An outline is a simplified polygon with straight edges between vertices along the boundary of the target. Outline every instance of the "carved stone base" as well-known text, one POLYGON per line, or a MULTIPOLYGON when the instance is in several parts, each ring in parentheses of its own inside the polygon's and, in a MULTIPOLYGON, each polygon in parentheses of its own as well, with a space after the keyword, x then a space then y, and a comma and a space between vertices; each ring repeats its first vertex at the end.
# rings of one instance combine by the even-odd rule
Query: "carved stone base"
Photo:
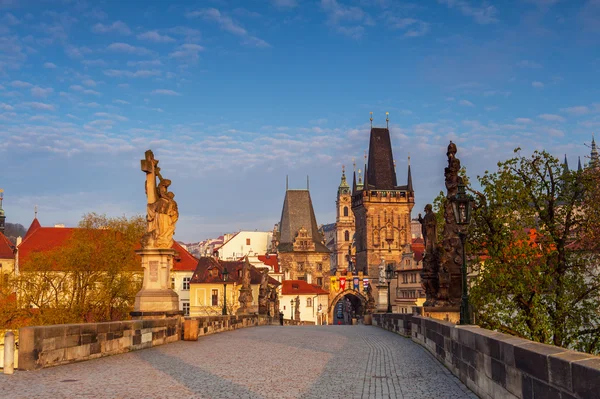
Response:
POLYGON ((142 288, 136 295, 133 315, 144 314, 150 315, 151 313, 162 312, 166 314, 171 314, 179 312, 179 297, 170 287, 170 272, 176 252, 171 249, 148 248, 137 250, 136 253, 141 256, 141 261, 144 272, 144 276, 142 288))
POLYGON ((447 306, 433 307, 423 306, 423 316, 439 320, 446 321, 456 324, 458 324, 460 320, 460 307, 454 306, 447 306))
POLYGON ((381 285, 377 285, 377 311, 380 312, 386 312, 387 310, 388 305, 387 301, 388 297, 388 288, 387 284, 379 284, 381 285))

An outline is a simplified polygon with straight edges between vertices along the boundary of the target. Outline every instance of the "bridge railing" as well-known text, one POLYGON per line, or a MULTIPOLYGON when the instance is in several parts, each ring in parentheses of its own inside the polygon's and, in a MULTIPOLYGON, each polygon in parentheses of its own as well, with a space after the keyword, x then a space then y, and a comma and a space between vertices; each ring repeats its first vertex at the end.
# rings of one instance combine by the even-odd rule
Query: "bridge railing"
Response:
POLYGON ((543 344, 474 326, 460 326, 451 323, 409 314, 373 314, 373 324, 408 337, 428 350, 468 387, 481 397, 553 398, 600 399, 600 357, 543 344))

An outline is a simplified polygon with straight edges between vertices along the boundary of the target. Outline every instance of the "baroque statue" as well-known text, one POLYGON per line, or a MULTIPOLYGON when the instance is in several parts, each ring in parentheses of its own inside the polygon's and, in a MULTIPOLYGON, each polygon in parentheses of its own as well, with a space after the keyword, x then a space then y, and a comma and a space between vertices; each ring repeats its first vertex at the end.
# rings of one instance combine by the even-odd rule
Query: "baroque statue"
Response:
POLYGON ((174 198, 174 194, 168 190, 171 183, 171 181, 162 177, 158 165, 159 161, 155 159, 152 150, 145 151, 145 159, 141 160, 141 170, 146 173, 145 191, 147 198, 147 230, 141 240, 142 248, 163 248, 170 249, 173 244, 173 236, 175 232, 175 228, 179 215, 177 204, 174 198))
POLYGON ((435 215, 432 210, 432 204, 427 204, 424 209, 425 213, 424 219, 419 213, 418 220, 422 226, 422 233, 425 244, 426 251, 429 253, 433 253, 436 247, 437 237, 437 221, 435 215))

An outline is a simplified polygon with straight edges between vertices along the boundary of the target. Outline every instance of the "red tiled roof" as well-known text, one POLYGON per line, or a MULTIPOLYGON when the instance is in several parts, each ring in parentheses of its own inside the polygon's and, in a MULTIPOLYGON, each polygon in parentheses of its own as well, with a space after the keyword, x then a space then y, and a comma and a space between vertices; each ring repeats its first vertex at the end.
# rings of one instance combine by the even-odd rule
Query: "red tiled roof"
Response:
POLYGON ((279 269, 278 258, 277 254, 267 254, 265 255, 258 255, 258 259, 266 265, 271 266, 273 269, 274 273, 280 273, 279 269))
POLYGON ((65 244, 68 239, 71 238, 75 228, 41 227, 35 218, 32 227, 36 224, 38 225, 32 231, 31 226, 24 239, 18 247, 18 252, 19 264, 22 265, 26 262, 33 253, 50 251, 65 244))
POLYGON ((34 231, 41 227, 41 226, 37 218, 34 218, 34 219, 32 222, 23 239, 24 240, 30 236, 34 231))
MULTIPOLYGON (((217 251, 223 247, 223 246, 229 242, 240 233, 238 232, 236 232, 226 241, 221 240, 221 244, 213 248, 213 251, 217 251)), ((223 237, 219 237, 220 240, 223 237)), ((215 243, 218 243, 218 241, 215 241, 215 243)))
POLYGON ((173 271, 194 271, 196 268, 198 263, 198 259, 193 256, 178 243, 179 242, 174 241, 172 248, 178 252, 178 254, 174 260, 173 271))
POLYGON ((310 284, 305 281, 299 280, 284 280, 282 283, 282 295, 303 295, 301 294, 328 295, 329 292, 314 284, 310 284))
POLYGON ((7 239, 1 231, 0 234, 0 259, 14 259, 15 256, 14 251, 15 248, 13 244, 7 239))
MULTIPOLYGON (((245 260, 237 261, 225 261, 213 258, 214 257, 201 257, 198 262, 197 267, 189 283, 223 283, 222 272, 225 268, 229 273, 227 282, 240 284, 242 283, 240 273, 245 264, 245 260), (217 269, 216 276, 213 276, 212 270, 216 268, 217 269)), ((250 266, 250 284, 260 284, 262 279, 262 274, 258 269, 251 265, 250 266)), ((268 284, 277 286, 281 283, 269 276, 268 284)))
MULTIPOLYGON (((42 227, 36 217, 32 223, 22 242, 18 248, 19 265, 23 265, 33 253, 50 251, 66 244, 73 234, 79 228, 57 227, 42 227)), ((186 251, 181 245, 174 241, 172 248, 178 252, 178 256, 176 258, 173 266, 174 270, 195 270, 198 260, 186 251)), ((131 249, 133 250, 142 248, 139 242, 131 249)))
POLYGON ((419 244, 424 245, 424 241, 423 238, 419 237, 412 239, 412 245, 419 244))

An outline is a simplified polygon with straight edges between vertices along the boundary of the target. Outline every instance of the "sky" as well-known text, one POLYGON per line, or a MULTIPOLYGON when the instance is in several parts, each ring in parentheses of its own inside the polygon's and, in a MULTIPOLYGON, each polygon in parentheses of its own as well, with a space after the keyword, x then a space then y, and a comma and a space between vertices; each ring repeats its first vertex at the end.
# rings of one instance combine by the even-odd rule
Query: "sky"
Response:
POLYGON ((335 222, 335 199, 343 164, 351 176, 353 159, 362 170, 369 139, 369 112, 373 112, 374 126, 384 126, 387 111, 399 184, 406 184, 407 161, 410 154, 416 201, 413 218, 444 188, 443 177, 448 142, 454 141, 471 181, 513 155, 513 148, 521 146, 523 155, 542 148, 576 166, 579 157, 586 163, 592 134, 600 128, 600 0, 509 0, 498 2, 471 0, 304 0, 104 1, 0 0, 0 182, 8 222, 30 225, 36 204, 41 225, 75 225, 85 213, 94 212, 115 216, 145 214, 144 175, 139 166, 145 150, 152 148, 177 200, 180 214, 175 239, 188 243, 240 230, 271 230, 280 219, 287 174, 290 188, 305 188, 307 174, 318 224, 335 222))

